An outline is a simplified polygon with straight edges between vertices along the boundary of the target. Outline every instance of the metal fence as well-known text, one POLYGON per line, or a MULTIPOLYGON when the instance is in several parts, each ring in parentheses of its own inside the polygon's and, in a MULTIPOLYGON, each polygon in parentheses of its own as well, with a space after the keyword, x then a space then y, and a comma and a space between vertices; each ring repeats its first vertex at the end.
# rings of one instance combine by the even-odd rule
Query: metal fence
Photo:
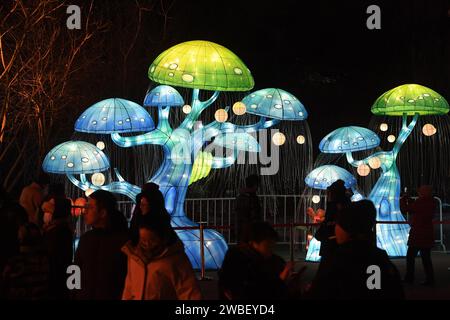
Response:
MULTIPOLYGON (((279 244, 291 244, 291 237, 293 237, 293 244, 303 249, 307 241, 308 233, 315 233, 310 227, 295 227, 292 233, 288 225, 291 223, 306 223, 310 222, 306 211, 309 206, 316 207, 326 205, 326 197, 321 195, 319 204, 313 204, 311 196, 295 195, 259 195, 265 220, 275 225, 287 225, 276 229, 280 235, 279 244)), ((236 204, 234 196, 227 198, 188 198, 185 202, 185 211, 187 216, 194 222, 202 222, 205 227, 210 226, 231 226, 235 225, 236 216, 235 209, 236 204)), ((436 243, 442 250, 446 251, 445 241, 444 225, 441 223, 436 231, 436 243)), ((131 214, 135 205, 130 201, 119 201, 119 208, 126 216, 129 221, 131 214)), ((236 237, 233 226, 232 228, 217 231, 222 233, 227 243, 232 244, 236 244, 236 237)), ((89 229, 83 222, 83 219, 75 218, 75 226, 76 234, 80 235, 89 229)), ((435 197, 438 203, 436 216, 441 222, 443 219, 443 205, 440 198, 435 197)))

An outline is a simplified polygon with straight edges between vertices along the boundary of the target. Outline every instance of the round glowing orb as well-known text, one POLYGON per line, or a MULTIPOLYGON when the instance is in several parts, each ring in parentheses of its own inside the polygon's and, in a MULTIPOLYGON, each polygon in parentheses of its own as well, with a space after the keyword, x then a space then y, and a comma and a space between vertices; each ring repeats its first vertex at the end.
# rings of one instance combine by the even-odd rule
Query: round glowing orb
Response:
POLYGON ((363 177, 368 176, 370 172, 370 167, 367 165, 363 164, 359 166, 358 165, 357 172, 358 174, 363 177))
POLYGON ((223 123, 223 122, 227 121, 228 117, 227 111, 224 109, 218 109, 215 113, 215 117, 216 121, 223 123))
POLYGON ((102 186, 105 182, 105 177, 103 173, 94 173, 91 178, 92 184, 94 184, 96 186, 102 186))
POLYGON ((428 136, 433 136, 437 131, 436 127, 433 125, 428 123, 423 126, 422 131, 424 135, 430 137, 428 136))
POLYGON ((298 144, 304 144, 305 142, 306 141, 304 136, 303 135, 299 135, 296 140, 298 144))
POLYGON ((188 114, 192 111, 192 107, 189 105, 184 105, 182 108, 183 113, 188 114))
POLYGON ((396 138, 394 135, 389 135, 387 138, 388 142, 393 143, 395 142, 396 138))
POLYGON ((96 145, 97 148, 101 150, 104 150, 105 148, 106 147, 104 142, 102 141, 98 141, 96 145))
POLYGON ((368 162, 370 167, 370 168, 375 169, 377 169, 381 167, 381 161, 379 157, 374 157, 370 158, 368 162))
POLYGON ((244 103, 240 102, 235 102, 232 108, 234 114, 239 115, 237 116, 244 115, 246 112, 246 105, 244 103))
POLYGON ((280 132, 276 132, 272 137, 272 141, 276 146, 280 146, 284 144, 286 140, 286 138, 284 134, 280 132))
POLYGON ((388 124, 384 123, 380 124, 380 127, 379 127, 381 131, 386 132, 388 129, 388 124))

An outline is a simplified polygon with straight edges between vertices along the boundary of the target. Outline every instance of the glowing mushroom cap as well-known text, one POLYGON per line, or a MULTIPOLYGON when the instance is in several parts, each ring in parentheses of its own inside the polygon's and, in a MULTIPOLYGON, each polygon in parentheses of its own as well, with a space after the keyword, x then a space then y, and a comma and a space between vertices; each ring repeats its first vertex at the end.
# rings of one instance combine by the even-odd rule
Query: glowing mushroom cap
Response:
POLYGON ((371 109, 372 113, 376 115, 401 116, 406 113, 409 117, 417 113, 421 115, 441 115, 449 112, 449 105, 445 98, 433 90, 423 86, 415 84, 405 84, 390 90, 381 95, 375 102, 371 109))
POLYGON ((110 98, 96 103, 84 111, 75 123, 75 130, 81 132, 104 134, 108 134, 116 132, 126 132, 149 131, 153 130, 155 128, 153 120, 147 111, 141 106, 134 102, 118 98, 110 98))
POLYGON ((287 120, 304 120, 307 118, 308 114, 304 106, 295 96, 288 92, 281 89, 273 88, 266 88, 252 93, 246 96, 242 101, 246 106, 247 113, 263 116, 276 119, 287 120))
POLYGON ((332 184, 338 180, 343 180, 346 188, 351 188, 356 185, 357 182, 355 177, 351 173, 344 169, 338 166, 332 165, 323 165, 313 170, 309 173, 305 179, 305 183, 310 187, 316 189, 325 190, 332 184))
POLYGON ((159 85, 151 90, 145 97, 144 102, 144 106, 166 107, 167 106, 175 107, 179 107, 184 105, 184 101, 182 97, 178 91, 172 87, 167 85, 159 85))
POLYGON ((58 145, 51 150, 46 156, 42 166, 44 171, 49 173, 64 174, 89 174, 107 170, 110 166, 108 158, 102 151, 92 144, 82 141, 69 141, 58 145))
POLYGON ((226 48, 213 42, 205 41, 188 41, 176 45, 166 50, 157 57, 150 66, 148 75, 151 80, 159 83, 189 88, 194 88, 207 90, 230 91, 247 91, 252 89, 254 85, 254 81, 250 71, 237 55, 226 48))
POLYGON ((319 145, 320 152, 329 153, 339 153, 352 152, 372 149, 378 147, 380 143, 380 139, 376 133, 366 128, 355 126, 349 126, 334 130, 323 138, 319 145))

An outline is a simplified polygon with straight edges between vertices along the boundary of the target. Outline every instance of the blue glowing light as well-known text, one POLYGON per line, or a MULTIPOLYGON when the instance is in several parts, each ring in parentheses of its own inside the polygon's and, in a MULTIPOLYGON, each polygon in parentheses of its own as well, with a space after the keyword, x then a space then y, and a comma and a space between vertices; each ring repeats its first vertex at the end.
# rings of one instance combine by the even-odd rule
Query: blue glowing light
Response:
POLYGON ((230 149, 242 151, 259 152, 260 150, 260 146, 257 140, 252 136, 247 133, 244 132, 240 133, 227 133, 216 137, 213 144, 220 146, 230 149))
POLYGON ((349 126, 334 130, 323 138, 319 145, 320 151, 326 153, 339 153, 361 151, 375 148, 379 146, 380 140, 376 133, 366 128, 355 126, 349 126))
POLYGON ((151 90, 145 97, 144 102, 144 106, 148 107, 152 106, 153 107, 164 107, 168 106, 175 107, 184 106, 184 101, 182 97, 177 90, 170 86, 166 85, 159 85, 151 90))
POLYGON ((357 182, 355 177, 350 173, 346 170, 340 167, 333 165, 324 165, 315 169, 309 173, 305 179, 305 183, 311 188, 325 190, 332 184, 339 179, 345 181, 345 187, 349 189, 356 185, 357 182))
POLYGON ((246 106, 247 113, 268 117, 275 119, 288 120, 304 120, 307 118, 308 114, 304 106, 295 96, 288 92, 281 89, 273 88, 267 88, 252 93, 246 96, 242 101, 246 106))
POLYGON ((153 120, 146 110, 141 106, 131 101, 118 98, 110 98, 96 103, 84 111, 75 123, 75 131, 102 134, 148 131, 152 130, 155 128, 153 120))
POLYGON ((99 172, 107 170, 110 166, 108 158, 102 151, 92 144, 82 141, 69 141, 58 145, 51 150, 46 156, 42 164, 43 170, 50 173, 63 174, 87 174, 99 172))

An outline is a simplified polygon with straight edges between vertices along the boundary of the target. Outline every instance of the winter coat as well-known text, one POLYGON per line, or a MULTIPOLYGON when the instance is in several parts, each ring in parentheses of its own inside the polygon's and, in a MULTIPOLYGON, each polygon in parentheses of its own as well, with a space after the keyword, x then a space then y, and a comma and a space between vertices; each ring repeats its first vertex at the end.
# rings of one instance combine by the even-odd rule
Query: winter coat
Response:
POLYGON ((126 268, 127 264, 126 257, 121 251, 122 246, 126 243, 128 236, 127 231, 114 231, 110 229, 97 228, 87 232, 81 236, 75 256, 75 264, 79 266, 81 273, 81 290, 74 290, 76 299, 85 300, 120 300, 126 276, 126 268))
POLYGON ((407 210, 410 215, 410 222, 411 228, 408 241, 408 246, 425 249, 430 248, 434 245, 434 230, 432 222, 436 206, 434 198, 430 197, 422 197, 424 198, 419 198, 415 201, 407 206, 407 210))
POLYGON ((44 191, 42 187, 34 182, 24 188, 21 193, 19 202, 22 207, 27 211, 29 222, 34 224, 39 225, 38 219, 39 215, 40 207, 44 199, 44 191))
POLYGON ((193 269, 189 260, 184 251, 183 244, 179 241, 165 249, 162 253, 155 257, 149 259, 142 254, 138 247, 133 246, 130 240, 121 250, 128 256, 128 270, 125 283, 125 287, 122 296, 122 300, 201 300, 201 294, 193 269))
POLYGON ((280 274, 283 270, 285 266, 285 262, 281 257, 274 255, 270 258, 266 259, 247 244, 242 244, 228 249, 221 268, 219 271, 219 288, 222 294, 226 292, 230 294, 232 300, 251 299, 282 299, 287 298, 287 285, 280 279, 280 274))
POLYGON ((350 241, 346 243, 338 246, 336 250, 329 258, 329 263, 323 268, 319 270, 314 279, 306 298, 315 299, 404 299, 404 294, 400 276, 398 271, 389 259, 385 251, 378 248, 370 241, 350 241), (380 267, 380 289, 369 289, 367 283, 373 271, 368 272, 368 267, 374 265, 380 267))
POLYGON ((50 297, 56 299, 64 299, 68 298, 69 294, 66 283, 67 277, 67 267, 72 264, 73 252, 73 233, 66 219, 56 219, 44 228, 44 242, 46 246, 49 261, 50 271, 49 283, 50 297))
POLYGON ((325 212, 325 218, 317 231, 315 235, 316 239, 321 242, 320 251, 319 253, 321 257, 326 257, 334 252, 337 248, 337 244, 335 238, 335 223, 338 212, 338 207, 336 202, 327 202, 327 208, 325 212))
POLYGON ((261 221, 264 219, 261 208, 260 204, 259 199, 254 190, 245 188, 240 191, 240 193, 236 199, 236 226, 237 238, 239 242, 246 242, 248 235, 248 229, 251 223, 255 221, 261 221))

